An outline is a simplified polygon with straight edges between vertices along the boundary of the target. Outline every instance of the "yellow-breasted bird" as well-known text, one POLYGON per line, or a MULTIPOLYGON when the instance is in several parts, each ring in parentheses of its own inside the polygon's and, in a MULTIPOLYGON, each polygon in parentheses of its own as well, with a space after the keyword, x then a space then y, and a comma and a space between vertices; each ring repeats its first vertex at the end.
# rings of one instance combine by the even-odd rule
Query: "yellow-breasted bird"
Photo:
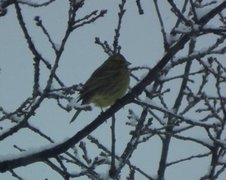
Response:
MULTIPOLYGON (((83 87, 84 88, 80 91, 80 95, 77 101, 77 102, 81 100, 82 100, 82 104, 86 104, 93 103, 97 106, 101 108, 109 106, 115 103, 115 101, 123 96, 127 90, 127 89, 129 85, 130 78, 128 66, 131 64, 124 58, 124 56, 120 54, 115 54, 111 56, 101 65, 101 66, 94 71, 90 77, 86 82, 83 87)), ((70 123, 74 121, 77 117, 81 110, 77 110, 77 111, 71 120, 70 123)))

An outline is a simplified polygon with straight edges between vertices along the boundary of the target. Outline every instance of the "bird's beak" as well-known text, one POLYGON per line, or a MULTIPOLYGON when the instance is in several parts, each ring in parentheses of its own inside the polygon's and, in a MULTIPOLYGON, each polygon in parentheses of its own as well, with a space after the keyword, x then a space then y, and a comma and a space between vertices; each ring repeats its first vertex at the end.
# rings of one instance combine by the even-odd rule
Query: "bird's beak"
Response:
POLYGON ((127 66, 131 65, 131 63, 127 61, 126 60, 126 64, 127 66))

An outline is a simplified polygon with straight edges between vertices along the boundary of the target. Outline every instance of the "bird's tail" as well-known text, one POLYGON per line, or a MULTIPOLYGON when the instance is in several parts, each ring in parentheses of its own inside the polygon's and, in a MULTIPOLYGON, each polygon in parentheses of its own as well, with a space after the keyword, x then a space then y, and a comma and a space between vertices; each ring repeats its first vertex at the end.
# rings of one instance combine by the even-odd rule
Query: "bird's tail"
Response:
POLYGON ((81 108, 80 110, 79 108, 72 118, 70 122, 71 124, 75 119, 76 121, 76 119, 80 113, 81 112, 81 108))

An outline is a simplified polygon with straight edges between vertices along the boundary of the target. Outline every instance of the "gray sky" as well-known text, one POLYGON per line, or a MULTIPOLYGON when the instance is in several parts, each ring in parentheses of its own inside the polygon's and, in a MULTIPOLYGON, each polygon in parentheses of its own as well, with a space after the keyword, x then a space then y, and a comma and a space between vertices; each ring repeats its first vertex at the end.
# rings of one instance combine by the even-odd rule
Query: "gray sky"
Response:
MULTIPOLYGON (((93 0, 87 2, 85 6, 79 11, 78 18, 80 18, 94 10, 108 9, 108 14, 103 18, 101 18, 94 23, 87 25, 76 30, 72 33, 66 45, 57 74, 67 86, 80 83, 84 83, 91 74, 107 57, 102 48, 94 43, 95 37, 99 37, 103 41, 112 42, 117 21, 118 4, 119 0, 93 0)), ((0 105, 10 112, 15 110, 32 93, 33 75, 33 57, 27 46, 26 42, 16 18, 14 6, 10 6, 7 15, 0 18, 0 66, 1 70, 0 75, 0 105)), ((138 15, 136 3, 128 0, 126 7, 126 14, 123 20, 120 42, 124 56, 132 63, 132 67, 137 66, 146 66, 153 67, 163 55, 163 44, 160 27, 152 1, 142 1, 145 15, 138 15)), ((52 64, 55 56, 48 41, 34 21, 34 16, 40 16, 44 25, 47 29, 55 44, 60 44, 65 31, 68 5, 66 1, 60 1, 58 0, 51 5, 43 8, 29 8, 25 5, 21 5, 27 28, 40 53, 52 64)), ((40 129, 51 137, 57 142, 71 136, 94 119, 100 111, 98 107, 93 107, 93 111, 81 114, 75 123, 69 124, 70 118, 73 116, 74 112, 67 113, 59 108, 54 100, 44 102, 37 112, 36 116, 31 119, 33 125, 40 129)), ((151 141, 140 146, 136 151, 134 156, 131 160, 135 164, 149 174, 157 175, 158 161, 159 161, 161 144, 160 139, 157 137, 151 139, 151 141)), ((15 144, 24 149, 30 150, 50 144, 28 130, 22 130, 16 137, 14 136, 0 143, 1 152, 0 157, 19 153, 13 146, 15 144)), ((181 179, 186 180, 196 179, 207 171, 208 159, 186 162, 172 167, 167 170, 166 179, 169 180, 181 179)), ((128 108, 133 107, 135 112, 140 109, 129 105, 116 114, 117 120, 117 136, 116 153, 121 154, 129 138, 130 128, 125 125, 128 108)), ((169 157, 169 161, 173 161, 199 152, 205 152, 206 149, 193 143, 174 140, 170 147, 169 157)), ((50 172, 43 163, 35 163, 28 167, 20 168, 16 171, 20 175, 26 179, 31 179, 38 180, 48 177, 49 180, 56 179, 60 179, 59 175, 50 172)), ((91 134, 98 138, 101 142, 110 148, 110 120, 91 134)), ((167 6, 163 3, 160 9, 164 11, 164 21, 166 24, 166 29, 170 30, 174 24, 175 19, 167 6)), ((44 66, 41 66, 41 88, 45 88, 48 72, 44 66)), ((11 180, 12 176, 8 173, 0 174, 0 179, 11 180)), ((193 135, 202 136, 202 132, 192 131, 193 135)), ((131 88, 137 83, 133 80, 131 80, 131 88)), ((7 127, 11 124, 0 124, 3 127, 7 127)), ((93 150, 92 155, 96 155, 97 151, 93 150)), ((140 77, 142 77, 144 72, 140 72, 140 77)), ((104 173, 104 167, 99 171, 104 173)), ((221 179, 226 179, 226 174, 221 179)))

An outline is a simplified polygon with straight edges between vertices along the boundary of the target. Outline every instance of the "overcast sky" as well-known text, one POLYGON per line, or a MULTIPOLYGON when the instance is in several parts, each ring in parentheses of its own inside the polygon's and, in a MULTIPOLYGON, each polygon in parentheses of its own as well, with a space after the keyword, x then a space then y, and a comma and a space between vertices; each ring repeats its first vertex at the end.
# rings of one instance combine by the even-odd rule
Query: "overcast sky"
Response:
MULTIPOLYGON (((103 41, 107 41, 112 44, 115 28, 117 24, 117 16, 119 0, 87 0, 86 5, 78 12, 78 19, 94 10, 108 9, 108 14, 103 18, 101 18, 94 23, 87 25, 76 30, 72 33, 66 45, 57 73, 66 86, 70 86, 74 84, 84 83, 91 74, 107 57, 102 48, 94 43, 95 37, 99 37, 103 41)), ((6 15, 0 18, 0 105, 9 112, 14 111, 27 97, 32 95, 33 75, 33 57, 27 46, 24 36, 17 21, 14 6, 10 6, 6 15)), ((142 1, 144 11, 144 15, 139 15, 137 9, 135 1, 128 0, 126 7, 127 10, 124 18, 119 42, 122 47, 121 53, 132 63, 132 67, 139 66, 144 66, 153 67, 163 55, 164 51, 160 27, 152 1, 142 1)), ((37 8, 32 8, 25 5, 21 5, 24 18, 28 29, 33 41, 38 48, 39 52, 52 64, 54 60, 54 52, 40 28, 35 25, 34 17, 39 15, 52 38, 55 44, 60 44, 66 28, 68 6, 66 1, 58 0, 47 7, 37 8)), ((93 111, 85 113, 83 112, 76 123, 69 124, 70 118, 73 116, 74 112, 67 113, 59 109, 55 101, 50 100, 44 102, 37 112, 36 116, 31 119, 32 124, 54 139, 57 142, 71 136, 94 119, 100 111, 98 107, 93 107, 93 111)), ((50 143, 25 129, 19 132, 15 139, 15 135, 0 143, 0 157, 19 153, 13 146, 15 144, 23 149, 30 150, 41 147, 50 143)), ((140 146, 135 153, 140 154, 139 158, 132 158, 134 164, 135 164, 149 174, 157 174, 158 163, 160 155, 161 143, 158 137, 152 139, 150 143, 147 143, 140 146), (147 157, 148 152, 150 156, 147 157)), ((178 165, 171 168, 166 172, 166 180, 174 180, 179 179, 188 180, 195 179, 209 170, 204 166, 209 163, 209 159, 204 159, 178 165)), ((18 174, 27 179, 39 180, 48 177, 49 180, 61 178, 57 175, 49 171, 43 163, 36 163, 28 167, 20 168, 17 170, 18 174)), ((169 157, 169 162, 181 158, 200 152, 205 152, 204 147, 195 146, 191 143, 182 141, 178 142, 173 140, 170 148, 169 157)), ((116 131, 117 135, 116 153, 121 154, 128 140, 130 129, 125 124, 127 114, 130 106, 127 106, 117 114, 118 118, 116 131)), ((110 120, 101 126, 92 134, 108 147, 110 147, 110 120)), ((167 31, 174 25, 175 19, 168 6, 162 3, 161 8, 164 12, 163 16, 167 31)), ((48 72, 45 67, 41 65, 41 88, 45 88, 48 72)), ((8 173, 0 174, 0 179, 11 180, 12 176, 8 173)), ((132 79, 130 86, 132 87, 137 83, 132 79)), ((203 134, 201 132, 194 132, 197 137, 203 134)), ((0 124, 4 128, 10 126, 10 124, 0 124)), ((145 72, 141 71, 140 77, 144 76, 145 72)), ((226 179, 226 174, 221 180, 226 179)), ((105 172, 101 168, 99 172, 105 172)), ((140 110, 135 108, 135 112, 140 110)))

